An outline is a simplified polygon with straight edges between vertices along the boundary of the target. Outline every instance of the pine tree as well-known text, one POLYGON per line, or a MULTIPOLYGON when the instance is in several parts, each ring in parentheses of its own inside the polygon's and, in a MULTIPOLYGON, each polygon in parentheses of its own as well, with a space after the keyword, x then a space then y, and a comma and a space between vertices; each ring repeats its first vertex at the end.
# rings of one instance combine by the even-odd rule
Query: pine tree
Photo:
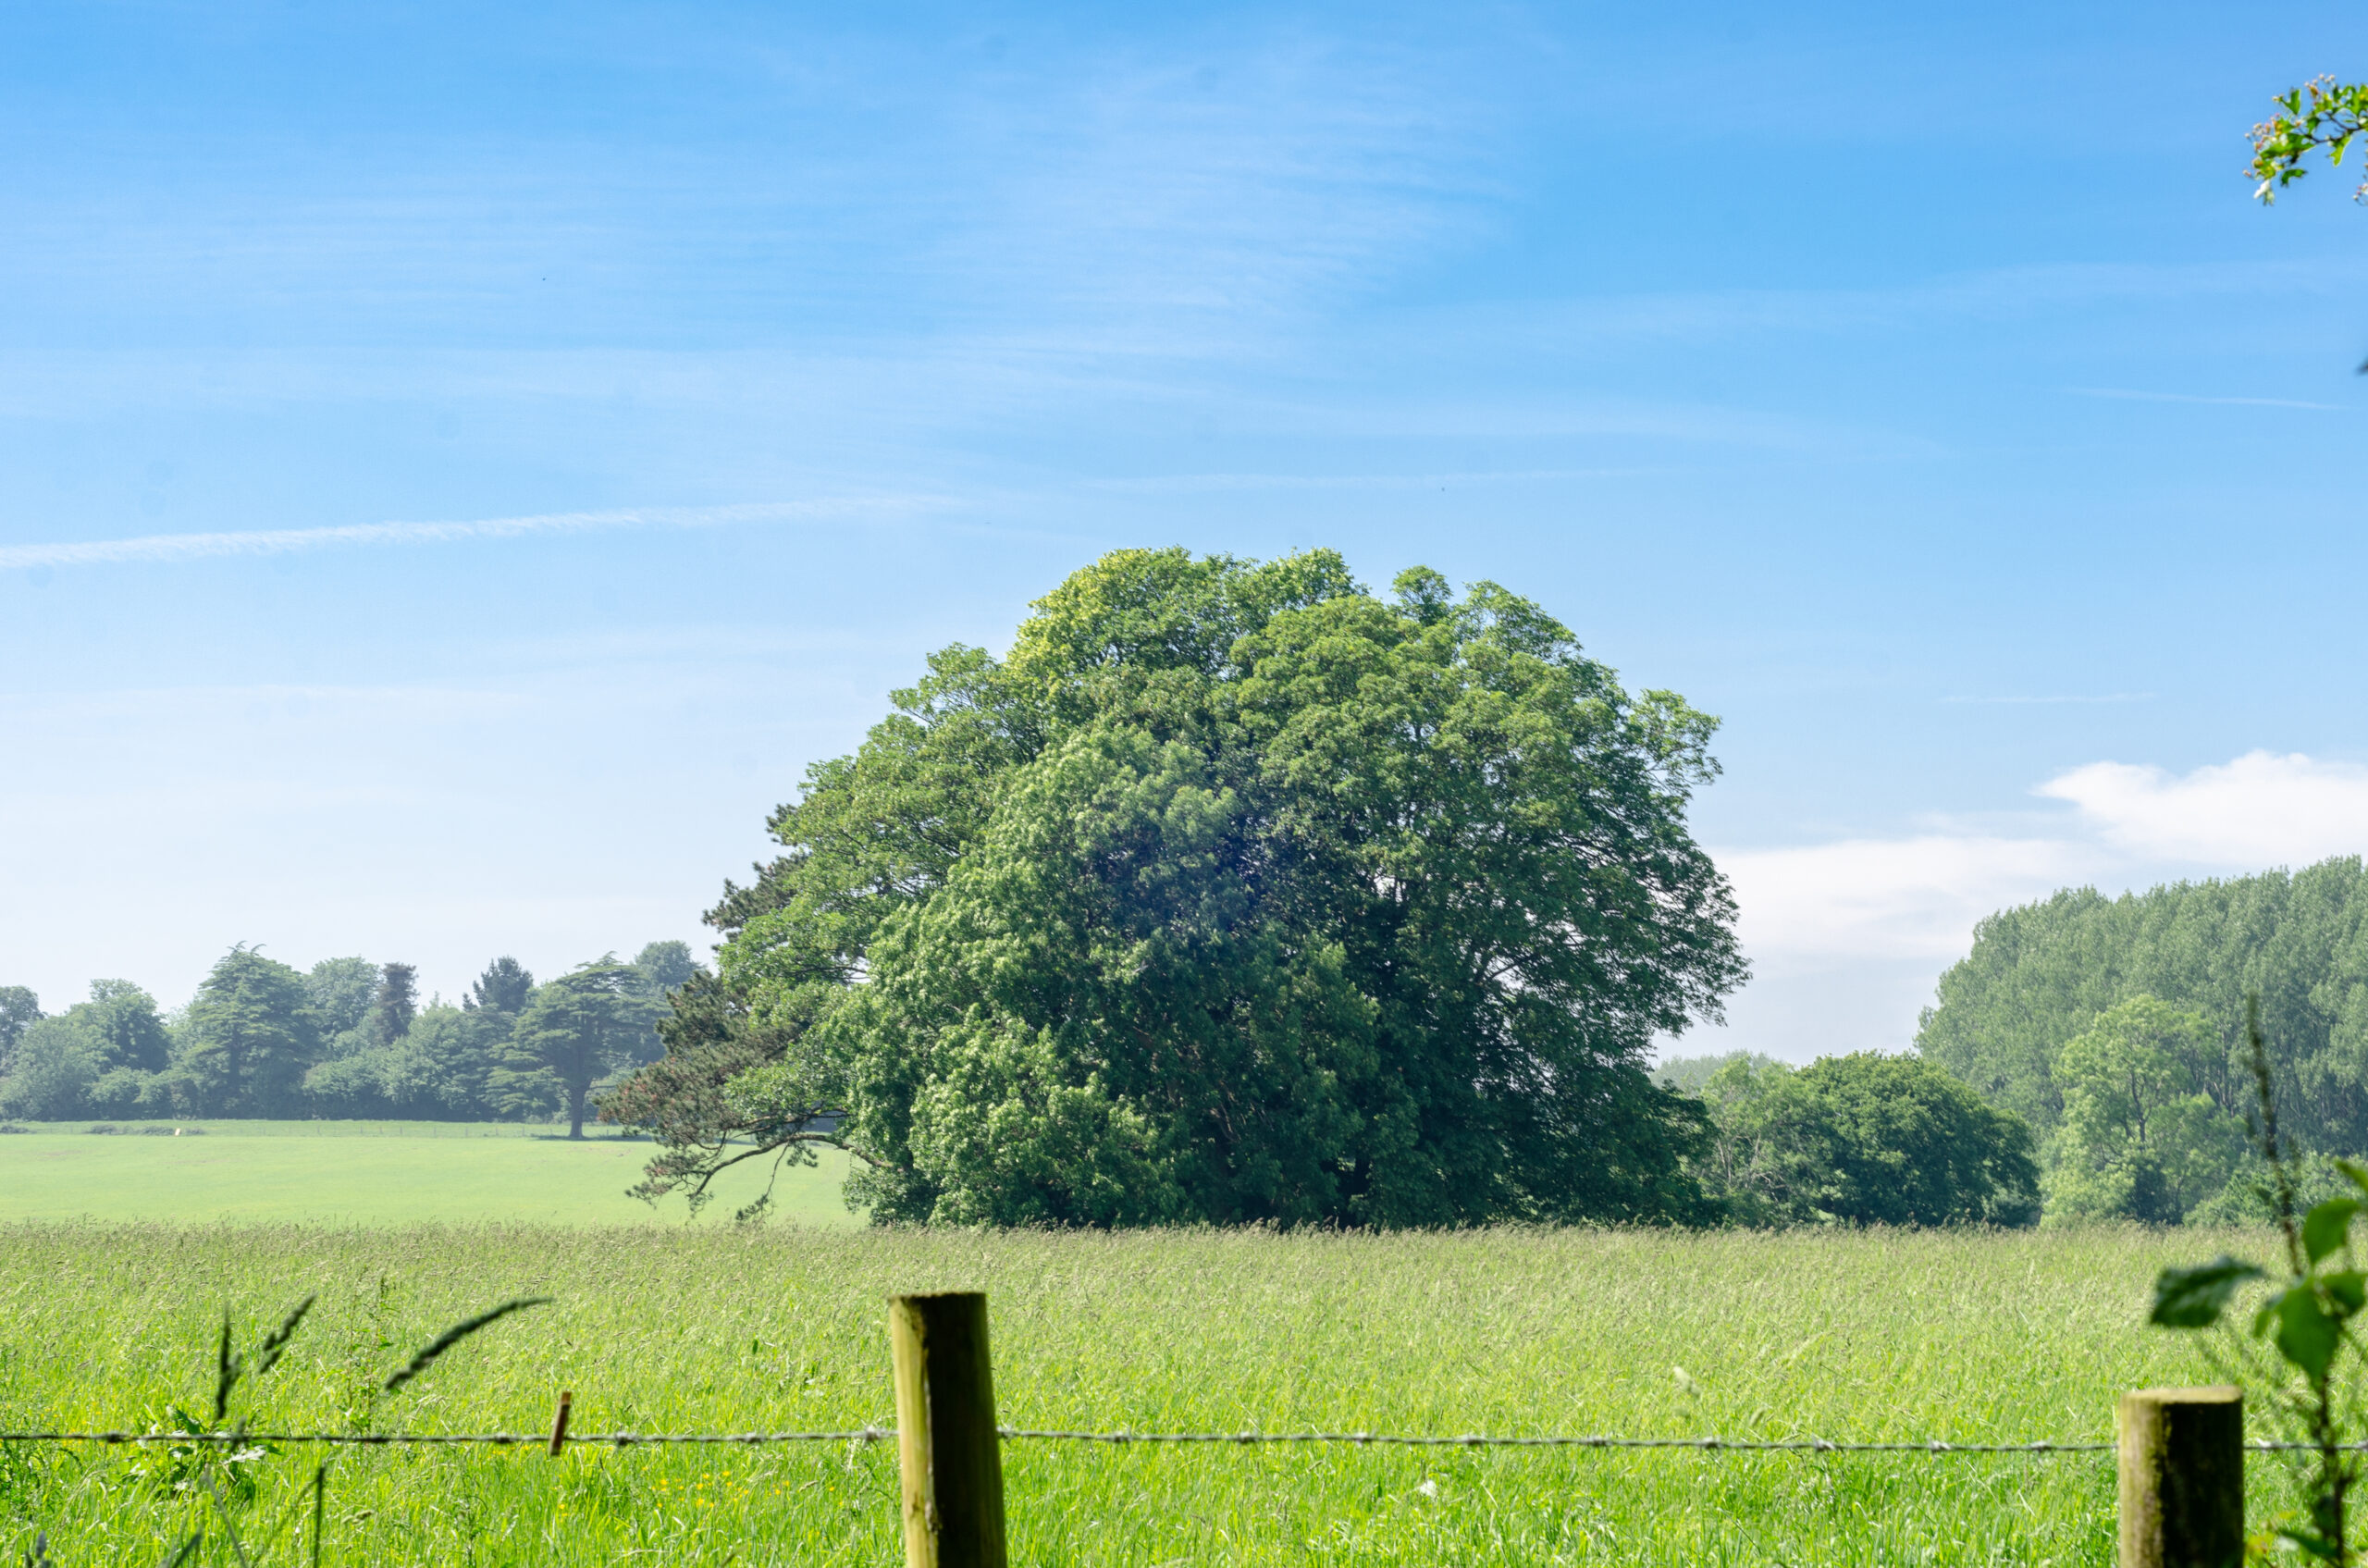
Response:
POLYGON ((534 975, 511 956, 502 956, 490 963, 462 1000, 464 1010, 488 1010, 514 1016, 524 1010, 535 989, 534 975))
POLYGON ((384 1047, 407 1035, 416 1013, 415 966, 390 962, 383 966, 369 1020, 372 1044, 384 1047))

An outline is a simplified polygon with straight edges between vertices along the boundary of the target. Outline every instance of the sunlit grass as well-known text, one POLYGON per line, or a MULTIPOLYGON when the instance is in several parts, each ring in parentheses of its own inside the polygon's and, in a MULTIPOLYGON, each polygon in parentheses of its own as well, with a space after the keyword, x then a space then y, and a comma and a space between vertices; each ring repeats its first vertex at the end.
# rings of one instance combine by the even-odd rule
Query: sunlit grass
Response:
MULTIPOLYGON (((627 1194, 656 1146, 606 1133, 572 1142, 562 1128, 507 1124, 219 1121, 37 1124, 28 1135, 0 1135, 0 1221, 31 1219, 369 1223, 442 1221, 644 1225, 685 1217, 680 1200, 656 1213, 627 1194), (92 1135, 93 1124, 117 1127, 113 1135, 92 1135)), ((780 1215, 809 1224, 859 1225, 840 1196, 845 1156, 825 1150, 821 1166, 783 1172, 773 1195, 780 1215)), ((765 1188, 771 1161, 753 1159, 725 1174, 700 1224, 722 1223, 765 1188)))
MULTIPOLYGON (((359 1414, 367 1386, 447 1322, 509 1294, 559 1298, 487 1331, 374 1413, 382 1427, 543 1430, 561 1388, 574 1390, 574 1430, 838 1429, 893 1425, 883 1300, 892 1291, 979 1287, 990 1291, 1002 1418, 1018 1426, 1748 1436, 2017 1441, 2107 1438, 2119 1389, 2207 1377, 2191 1340, 2140 1327, 2144 1290, 2161 1262, 2205 1253, 2221 1239, 2116 1230, 1997 1236, 1517 1232, 1380 1237, 1193 1232, 1104 1236, 822 1229, 23 1226, 0 1231, 0 1416, 12 1426, 140 1426, 208 1392, 212 1337, 227 1300, 251 1339, 304 1291, 322 1295, 290 1357, 257 1389, 256 1419, 280 1428, 339 1427, 359 1414)), ((2110 1563, 2113 1539, 2111 1456, 1770 1455, 1528 1451, 1136 1448, 1011 1443, 1005 1451, 1015 1561, 1030 1563, 2110 1563)), ((328 1560, 354 1563, 887 1563, 897 1560, 893 1445, 745 1450, 353 1451, 336 1461, 328 1560)), ((45 1526, 60 1563, 130 1562, 162 1544, 188 1508, 131 1482, 124 1453, 14 1450, 0 1469, 0 1493, 22 1533, 45 1526)), ((274 1488, 309 1478, 309 1458, 276 1460, 274 1488)))

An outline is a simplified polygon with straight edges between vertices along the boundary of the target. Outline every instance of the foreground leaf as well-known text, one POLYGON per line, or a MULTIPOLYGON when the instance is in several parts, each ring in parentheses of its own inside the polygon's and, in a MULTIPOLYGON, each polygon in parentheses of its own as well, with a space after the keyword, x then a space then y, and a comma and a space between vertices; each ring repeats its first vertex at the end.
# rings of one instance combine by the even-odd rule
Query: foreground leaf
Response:
POLYGON ((2266 1277, 2259 1267, 2224 1255, 2211 1263, 2190 1268, 2165 1268, 2159 1277, 2149 1321, 2155 1326, 2188 1328, 2206 1327, 2216 1322, 2238 1286, 2266 1277))
POLYGON ((2340 1323, 2323 1309, 2314 1291, 2308 1284, 2296 1284, 2284 1292, 2276 1304, 2277 1326, 2275 1341, 2282 1356, 2314 1381, 2325 1374, 2340 1338, 2340 1323))
POLYGON ((2345 1198, 2337 1198, 2319 1203, 2309 1211, 2302 1227, 2303 1246, 2310 1262, 2315 1264, 2333 1252, 2349 1244, 2349 1227, 2362 1206, 2360 1201, 2345 1198))

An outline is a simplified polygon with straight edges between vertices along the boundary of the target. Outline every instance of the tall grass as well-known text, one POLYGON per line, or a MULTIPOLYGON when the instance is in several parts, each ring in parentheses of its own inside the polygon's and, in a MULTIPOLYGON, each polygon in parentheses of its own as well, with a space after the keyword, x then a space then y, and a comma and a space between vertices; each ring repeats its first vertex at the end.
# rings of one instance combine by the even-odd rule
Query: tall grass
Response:
MULTIPOLYGON (((560 1389, 574 1390, 574 1431, 831 1429, 893 1425, 883 1298, 895 1291, 981 1287, 991 1294, 1000 1414, 1017 1426, 1152 1430, 1345 1429, 2014 1441, 2107 1438, 2117 1390, 2206 1377, 2194 1340, 2140 1327, 2154 1270, 2219 1239, 2115 1229, 2031 1234, 1708 1234, 1514 1230, 1388 1237, 1196 1231, 1106 1235, 768 1230, 23 1226, 0 1230, 0 1422, 11 1427, 145 1426, 210 1396, 222 1304, 247 1344, 309 1292, 320 1301, 251 1408, 257 1428, 339 1429, 371 1412, 370 1387, 436 1330, 500 1296, 557 1298, 475 1339, 375 1412, 381 1426, 448 1430, 545 1429, 560 1389)), ((1005 1446, 1015 1560, 1030 1563, 2109 1563, 2113 1542, 2111 1456, 1768 1455, 1510 1450, 1160 1449, 1018 1443, 1005 1446)), ((332 1469, 327 1561, 372 1564, 885 1563, 898 1560, 894 1445, 744 1450, 348 1451, 332 1469)), ((155 1561, 195 1505, 135 1478, 124 1450, 69 1452, 19 1446, 0 1452, 0 1500, 24 1545, 42 1527, 59 1564, 155 1561)), ((311 1481, 311 1459, 291 1453, 264 1466, 266 1506, 311 1481)))

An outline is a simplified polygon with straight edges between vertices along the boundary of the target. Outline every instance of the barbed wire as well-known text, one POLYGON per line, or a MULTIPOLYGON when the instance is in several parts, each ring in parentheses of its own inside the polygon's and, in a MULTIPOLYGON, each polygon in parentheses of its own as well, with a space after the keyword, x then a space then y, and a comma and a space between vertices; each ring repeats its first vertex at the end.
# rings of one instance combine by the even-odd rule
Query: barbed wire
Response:
POLYGON ((1000 1432, 1005 1439, 1049 1439, 1118 1444, 1340 1444, 1435 1447, 1541 1447, 1606 1449, 1680 1449, 1746 1451, 2037 1453, 2111 1451, 2113 1442, 2065 1442, 2046 1440, 2017 1444, 1951 1443, 1936 1439, 1890 1442, 1842 1442, 1820 1438, 1745 1439, 1717 1437, 1646 1438, 1602 1436, 1400 1435, 1371 1433, 1111 1433, 1004 1428, 1000 1432))
MULTIPOLYGON (((93 1432, 0 1432, 0 1442, 84 1442, 109 1445, 176 1444, 388 1446, 427 1445, 546 1446, 552 1441, 550 1433, 418 1434, 414 1433, 280 1433, 230 1431, 207 1433, 99 1431, 93 1432)), ((796 1442, 875 1442, 894 1439, 894 1429, 869 1427, 845 1432, 634 1433, 565 1434, 565 1446, 601 1445, 622 1448, 647 1445, 753 1445, 796 1442)))
MULTIPOLYGON (((2040 1440, 2019 1443, 1955 1442, 1940 1439, 1854 1442, 1818 1438, 1751 1439, 1709 1435, 1688 1438, 1633 1438, 1605 1435, 1415 1435, 1364 1432, 1098 1432, 999 1427, 1005 1440, 1065 1441, 1120 1445, 1283 1445, 1343 1444, 1362 1447, 1551 1448, 1760 1452, 1989 1454, 2080 1454, 2115 1451, 2115 1441, 2040 1440)), ((286 1433, 230 1431, 206 1433, 103 1431, 0 1431, 0 1442, 89 1443, 114 1446, 157 1444, 380 1446, 548 1446, 550 1433, 286 1433)), ((750 1446, 783 1443, 878 1443, 895 1439, 895 1429, 869 1426, 852 1430, 803 1432, 566 1433, 564 1446, 635 1447, 681 1445, 750 1446)), ((2243 1445, 2251 1452, 2319 1452, 2318 1444, 2255 1438, 2243 1445)), ((2368 1441, 2337 1445, 2339 1452, 2368 1452, 2368 1441)))

